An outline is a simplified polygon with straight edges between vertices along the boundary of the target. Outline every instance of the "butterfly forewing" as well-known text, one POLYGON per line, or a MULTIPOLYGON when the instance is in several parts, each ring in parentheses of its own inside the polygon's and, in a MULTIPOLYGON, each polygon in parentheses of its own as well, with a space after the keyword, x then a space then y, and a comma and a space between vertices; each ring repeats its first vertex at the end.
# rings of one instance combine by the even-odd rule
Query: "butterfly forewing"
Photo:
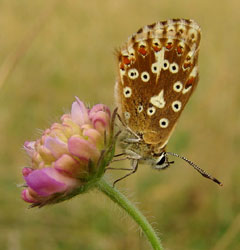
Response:
POLYGON ((146 26, 130 37, 126 45, 118 52, 119 68, 119 76, 116 85, 116 97, 121 117, 127 125, 133 132, 142 137, 145 143, 157 145, 160 149, 165 146, 174 128, 179 117, 189 98, 196 87, 198 80, 198 69, 197 64, 200 39, 200 28, 194 21, 182 19, 174 19, 146 26))

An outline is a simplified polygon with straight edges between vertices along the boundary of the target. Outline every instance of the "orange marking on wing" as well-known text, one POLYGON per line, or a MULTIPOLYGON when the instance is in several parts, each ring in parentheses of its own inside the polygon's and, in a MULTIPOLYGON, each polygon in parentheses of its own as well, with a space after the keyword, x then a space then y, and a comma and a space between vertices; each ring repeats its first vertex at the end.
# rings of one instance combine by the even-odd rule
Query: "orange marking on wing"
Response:
POLYGON ((118 67, 122 70, 124 70, 124 64, 122 63, 120 63, 120 67, 118 67))
POLYGON ((169 51, 173 46, 173 45, 170 41, 169 43, 167 43, 166 47, 169 51))
POLYGON ((124 64, 129 65, 131 62, 129 58, 127 57, 129 56, 123 56, 122 61, 124 64))
POLYGON ((182 46, 178 46, 177 48, 177 52, 178 54, 182 54, 183 52, 183 47, 182 46))
POLYGON ((162 49, 158 46, 153 46, 153 50, 156 52, 160 51, 162 49))
POLYGON ((138 52, 144 56, 147 54, 147 51, 144 46, 140 46, 140 49, 139 47, 138 52))
POLYGON ((187 80, 185 88, 186 87, 188 87, 193 84, 193 83, 195 79, 194 77, 191 77, 187 80))

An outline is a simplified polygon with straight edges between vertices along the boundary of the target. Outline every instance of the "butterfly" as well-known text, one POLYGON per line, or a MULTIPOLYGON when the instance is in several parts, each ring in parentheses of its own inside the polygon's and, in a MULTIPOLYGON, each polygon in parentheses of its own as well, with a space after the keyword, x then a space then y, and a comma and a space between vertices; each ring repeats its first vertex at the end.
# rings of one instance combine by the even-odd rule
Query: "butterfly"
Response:
POLYGON ((174 153, 166 152, 166 146, 170 137, 174 130, 181 114, 190 97, 196 88, 199 80, 198 65, 198 58, 201 35, 201 30, 199 26, 195 21, 186 19, 169 19, 171 20, 157 22, 153 24, 145 26, 132 35, 121 49, 117 51, 118 67, 118 75, 115 87, 115 97, 118 109, 119 118, 123 126, 123 135, 120 139, 120 144, 123 149, 123 155, 132 160, 132 165, 131 172, 114 182, 114 184, 120 180, 128 176, 136 171, 139 163, 145 163, 150 165, 156 169, 165 169, 174 162, 168 160, 169 155, 176 156, 186 161, 205 177, 206 177, 221 185, 221 182, 204 171, 195 164, 184 157, 174 153))

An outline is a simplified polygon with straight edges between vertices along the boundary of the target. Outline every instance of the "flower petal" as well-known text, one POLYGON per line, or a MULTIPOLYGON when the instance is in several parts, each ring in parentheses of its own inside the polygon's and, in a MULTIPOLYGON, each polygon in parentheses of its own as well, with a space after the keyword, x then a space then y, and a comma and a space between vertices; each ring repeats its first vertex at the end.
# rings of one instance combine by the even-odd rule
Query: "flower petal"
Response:
POLYGON ((68 141, 68 146, 69 152, 75 156, 79 157, 79 159, 83 160, 87 160, 91 159, 93 161, 97 161, 100 156, 100 153, 96 146, 90 142, 84 139, 78 137, 72 136, 68 141))
POLYGON ((32 157, 35 150, 35 141, 26 141, 24 144, 24 149, 30 157, 32 157))
POLYGON ((21 194, 22 199, 25 201, 29 203, 35 203, 38 201, 34 199, 29 192, 29 189, 24 189, 21 194))
POLYGON ((109 128, 110 124, 110 118, 106 112, 100 111, 96 113, 95 112, 94 116, 91 117, 92 122, 95 129, 96 129, 101 133, 102 133, 109 128))
POLYGON ((42 168, 44 169, 39 169, 34 171, 28 175, 25 179, 28 186, 39 195, 42 196, 48 196, 52 194, 66 191, 68 188, 73 186, 76 184, 76 180, 72 179, 74 178, 67 177, 59 173, 56 169, 52 168, 42 168))
POLYGON ((74 122, 81 126, 81 125, 85 123, 89 123, 88 110, 85 106, 83 102, 81 102, 76 96, 77 101, 75 102, 73 102, 71 112, 71 117, 74 122))
POLYGON ((96 129, 90 128, 86 128, 86 129, 82 127, 83 129, 83 136, 87 136, 89 139, 91 143, 96 144, 100 144, 102 143, 104 138, 103 137, 96 129))
POLYGON ((86 165, 87 165, 87 161, 83 162, 83 164, 82 164, 69 155, 65 154, 64 154, 56 161, 54 166, 57 170, 65 172, 65 173, 73 176, 77 173, 83 169, 85 169, 86 165), (82 165, 82 169, 81 167, 82 165))
POLYGON ((24 167, 22 170, 22 173, 24 177, 28 176, 28 174, 30 174, 33 170, 33 169, 28 167, 24 167))
POLYGON ((57 158, 64 154, 65 153, 67 153, 67 144, 63 142, 59 139, 57 137, 55 138, 48 136, 45 138, 44 145, 45 147, 51 151, 52 155, 56 158, 57 158))
POLYGON ((91 108, 91 109, 89 113, 90 119, 93 115, 94 117, 94 114, 100 111, 102 111, 108 114, 109 117, 111 117, 111 113, 110 110, 106 105, 102 104, 97 104, 95 105, 91 108))

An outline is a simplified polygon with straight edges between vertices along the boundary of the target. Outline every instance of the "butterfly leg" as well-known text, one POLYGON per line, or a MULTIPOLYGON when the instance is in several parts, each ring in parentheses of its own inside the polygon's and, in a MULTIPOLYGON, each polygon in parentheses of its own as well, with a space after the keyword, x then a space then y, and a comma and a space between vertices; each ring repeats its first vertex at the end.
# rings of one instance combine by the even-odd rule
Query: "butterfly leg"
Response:
POLYGON ((115 159, 110 162, 113 162, 120 161, 128 159, 133 160, 140 160, 142 157, 138 154, 131 150, 126 150, 126 152, 118 154, 114 156, 116 158, 122 156, 124 157, 122 158, 115 159))
POLYGON ((114 155, 115 159, 117 157, 124 156, 127 154, 125 153, 122 153, 114 155))
MULTIPOLYGON (((129 159, 134 160, 132 159, 137 160, 139 159, 139 156, 138 155, 134 156, 136 158, 133 158, 133 156, 130 156, 125 153, 120 153, 122 154, 115 155, 114 157, 124 156, 123 158, 115 159, 111 161, 111 163, 119 161, 121 161, 129 159)), ((133 169, 131 168, 118 168, 108 167, 104 169, 106 170, 104 171, 109 170, 126 170, 130 171, 133 169)))
POLYGON ((132 171, 124 176, 118 179, 113 182, 113 187, 114 187, 116 183, 122 180, 136 172, 138 168, 138 160, 134 159, 133 161, 132 159, 132 163, 131 165, 132 169, 131 169, 132 171))
POLYGON ((117 112, 117 116, 119 120, 123 126, 129 133, 135 137, 136 137, 136 140, 137 138, 140 142, 141 138, 139 136, 126 125, 118 113, 117 112))
POLYGON ((125 143, 138 143, 142 140, 139 136, 139 138, 127 138, 122 141, 125 143))
MULTIPOLYGON (((106 167, 104 171, 106 172, 108 170, 123 170, 132 171, 132 168, 118 168, 110 167, 106 167)), ((127 159, 130 159, 128 158, 122 158, 124 159, 115 160, 111 161, 114 162, 119 161, 127 159)))

